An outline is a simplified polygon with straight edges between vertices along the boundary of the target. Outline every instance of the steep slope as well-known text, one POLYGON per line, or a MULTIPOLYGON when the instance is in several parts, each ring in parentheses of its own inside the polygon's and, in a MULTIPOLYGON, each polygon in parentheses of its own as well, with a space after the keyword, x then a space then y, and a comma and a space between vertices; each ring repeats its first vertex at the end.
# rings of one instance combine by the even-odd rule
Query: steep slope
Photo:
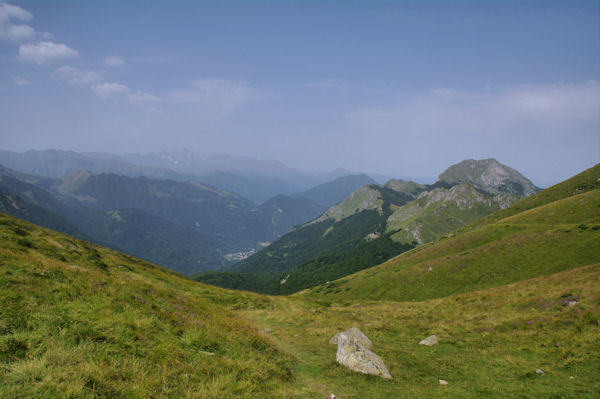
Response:
POLYGON ((468 183, 480 190, 493 194, 498 194, 502 193, 520 196, 528 196, 536 193, 541 190, 517 171, 507 166, 500 163, 494 159, 478 160, 468 159, 450 167, 438 177, 438 181, 453 184, 463 182, 468 183))
POLYGON ((492 195, 479 191, 467 183, 460 183, 449 188, 438 187, 429 191, 425 190, 420 193, 416 199, 403 206, 395 208, 387 222, 387 232, 393 232, 392 239, 400 242, 421 244, 432 241, 441 236, 460 227, 467 225, 491 213, 507 207, 511 204, 518 201, 519 197, 508 194, 502 194, 492 195))
POLYGON ((235 257, 229 254, 251 253, 261 246, 278 238, 294 227, 320 215, 324 209, 308 199, 278 196, 259 206, 238 195, 198 183, 151 179, 144 177, 133 178, 114 174, 96 174, 86 171, 80 171, 59 179, 53 179, 19 173, 6 168, 0 168, 0 190, 19 195, 32 206, 40 207, 65 219, 83 233, 68 230, 30 215, 20 214, 14 208, 6 208, 7 212, 47 227, 53 227, 129 253, 188 274, 204 270, 217 269, 230 263, 235 257), (32 184, 15 179, 12 175, 29 180, 32 184))
POLYGON ((479 224, 458 231, 433 243, 425 245, 403 254, 381 265, 328 284, 322 285, 304 293, 312 298, 317 297, 330 301, 352 301, 384 299, 389 300, 422 300, 496 286, 556 272, 600 261, 600 164, 569 180, 540 193, 496 214, 490 216, 479 224))
MULTIPOLYGON (((228 263, 221 250, 235 248, 236 242, 204 233, 197 229, 187 228, 144 211, 133 209, 114 209, 107 211, 82 206, 77 203, 66 203, 57 199, 50 193, 38 187, 2 174, 8 170, 2 169, 0 173, 0 211, 22 218, 33 223, 132 254, 184 273, 190 274, 203 270, 220 267, 228 263)), ((48 181, 41 179, 42 184, 48 181)))
MULTIPOLYGON (((46 398, 83 397, 180 397, 201 398, 228 397, 252 398, 259 397, 281 397, 284 385, 292 380, 292 359, 283 353, 255 326, 226 307, 249 301, 248 296, 197 284, 165 269, 44 229, 0 213, 0 304, 0 397, 42 397, 46 398)), ((254 298, 252 302, 260 306, 260 298, 254 298)))
MULTIPOLYGON (((432 241, 443 235, 473 222, 491 213, 507 207, 522 198, 512 193, 513 186, 498 169, 504 171, 504 166, 488 160, 478 161, 464 161, 475 167, 468 178, 475 184, 481 181, 503 182, 495 186, 488 185, 489 193, 466 182, 462 183, 439 181, 432 185, 426 185, 400 180, 391 180, 382 187, 375 185, 366 185, 356 190, 341 202, 331 207, 318 218, 295 229, 271 245, 221 273, 205 273, 194 276, 197 280, 225 287, 275 294, 287 294, 341 277, 372 266, 421 244, 432 241), (242 274, 229 274, 227 272, 251 274, 246 280, 242 274), (490 177, 494 172, 502 177, 490 177)), ((458 176, 454 165, 441 175, 449 173, 458 176)))
POLYGON ((390 204, 402 205, 411 198, 403 194, 374 185, 368 185, 360 188, 345 200, 331 208, 320 217, 291 231, 269 246, 248 258, 234 265, 223 273, 208 272, 194 276, 195 279, 226 287, 281 294, 292 292, 375 265, 388 258, 413 247, 413 245, 393 242, 385 232, 387 219, 391 213, 390 204), (252 274, 246 278, 238 273, 252 274))
POLYGON ((595 398, 600 387, 600 362, 598 358, 600 307, 600 263, 504 286, 421 302, 368 301, 346 306, 334 306, 318 297, 270 297, 224 290, 195 283, 167 270, 0 214, 0 347, 0 397, 89 398, 97 397, 276 398, 294 399, 327 397, 332 393, 343 399, 392 398, 570 397, 595 398), (327 342, 335 333, 357 325, 371 340, 394 378, 387 380, 352 372, 335 362, 336 348, 327 342), (439 344, 431 348, 417 343, 431 334, 439 336, 439 344), (440 378, 448 381, 448 386, 439 385, 440 378))
POLYGON ((309 199, 303 198, 297 198, 285 195, 277 195, 264 203, 257 207, 257 218, 265 233, 265 237, 270 241, 274 241, 297 226, 315 218, 323 212, 325 208, 309 199))
POLYGON ((337 178, 330 182, 323 183, 310 189, 300 193, 294 194, 294 196, 307 198, 321 205, 326 209, 343 200, 356 190, 361 187, 366 185, 377 184, 375 180, 364 174, 359 174, 357 175, 349 175, 337 178))

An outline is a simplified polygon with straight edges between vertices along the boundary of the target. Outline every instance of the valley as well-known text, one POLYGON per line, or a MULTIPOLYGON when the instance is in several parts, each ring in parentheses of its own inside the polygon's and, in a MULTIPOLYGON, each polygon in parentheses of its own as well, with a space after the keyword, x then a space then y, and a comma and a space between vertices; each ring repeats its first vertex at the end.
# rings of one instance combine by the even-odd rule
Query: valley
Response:
POLYGON ((194 282, 168 269, 0 214, 0 299, 5 305, 0 314, 0 395, 7 397, 170 397, 211 398, 223 395, 242 398, 263 397, 299 398, 335 396, 344 399, 371 397, 383 398, 424 397, 464 398, 495 397, 594 397, 600 387, 598 379, 599 362, 596 349, 600 343, 600 213, 600 164, 577 176, 433 242, 418 247, 378 266, 291 296, 271 296, 223 289, 194 282), (358 326, 370 339, 392 375, 392 380, 352 372, 335 362, 335 347, 327 343, 334 334, 358 326), (419 345, 419 340, 436 333, 440 343, 431 347, 419 345))

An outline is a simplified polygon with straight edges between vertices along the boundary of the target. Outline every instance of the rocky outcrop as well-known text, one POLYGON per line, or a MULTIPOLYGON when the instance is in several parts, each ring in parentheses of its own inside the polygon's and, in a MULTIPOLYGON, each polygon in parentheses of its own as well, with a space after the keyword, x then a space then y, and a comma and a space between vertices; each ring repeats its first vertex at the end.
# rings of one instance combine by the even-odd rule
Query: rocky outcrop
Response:
POLYGON ((357 328, 352 329, 338 334, 332 338, 331 342, 337 341, 337 349, 336 360, 341 364, 353 371, 379 376, 390 380, 392 377, 387 368, 380 357, 373 352, 367 347, 372 345, 371 341, 357 328))
POLYGON ((451 184, 463 182, 469 183, 478 189, 493 194, 508 194, 515 195, 520 197, 532 195, 541 190, 532 183, 532 182, 517 171, 503 164, 492 158, 493 159, 477 160, 469 159, 452 166, 439 176, 439 181, 451 184))

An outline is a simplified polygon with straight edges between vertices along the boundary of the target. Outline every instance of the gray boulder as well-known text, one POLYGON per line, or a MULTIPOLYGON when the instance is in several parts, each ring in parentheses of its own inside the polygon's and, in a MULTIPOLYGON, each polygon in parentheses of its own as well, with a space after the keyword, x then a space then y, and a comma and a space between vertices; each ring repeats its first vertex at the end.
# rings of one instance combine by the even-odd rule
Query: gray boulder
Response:
POLYGON ((420 345, 434 346, 435 345, 438 343, 438 339, 436 335, 431 335, 431 336, 419 342, 420 345))
MULTIPOLYGON (((351 370, 365 374, 370 374, 380 376, 387 379, 392 378, 387 368, 380 357, 364 346, 360 340, 356 340, 345 333, 336 334, 338 347, 337 349, 336 360, 341 364, 345 366, 351 370)), ((371 341, 367 339, 369 344, 371 341)))
POLYGON ((338 345, 338 340, 341 334, 345 334, 349 338, 358 342, 363 346, 368 349, 372 348, 373 345, 369 338, 359 329, 357 327, 353 327, 348 330, 341 333, 336 334, 335 336, 330 339, 329 343, 333 345, 338 345))

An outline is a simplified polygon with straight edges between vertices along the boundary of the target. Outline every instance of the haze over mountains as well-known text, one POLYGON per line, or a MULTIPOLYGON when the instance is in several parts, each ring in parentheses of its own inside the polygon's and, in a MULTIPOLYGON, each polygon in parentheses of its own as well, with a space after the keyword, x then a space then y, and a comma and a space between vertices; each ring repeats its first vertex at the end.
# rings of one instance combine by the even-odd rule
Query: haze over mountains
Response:
MULTIPOLYGON (((202 285, 155 265, 0 214, 0 299, 5 306, 0 313, 1 397, 86 397, 93 388, 94 395, 148 397, 169 387, 167 396, 181 396, 200 390, 197 398, 234 397, 325 397, 331 392, 345 398, 450 397, 478 398, 483 394, 493 397, 595 397, 598 390, 599 299, 600 257, 600 164, 570 179, 522 200, 461 229, 371 268, 287 297, 261 295, 202 285), (359 374, 335 363, 335 348, 327 342, 347 326, 358 326, 372 341, 393 377, 387 380, 359 374), (424 347, 417 342, 434 332, 440 340, 435 347, 424 347), (438 384, 441 376, 448 385, 438 384)), ((0 204, 20 207, 20 201, 6 193, 0 197, 0 204)), ((394 188, 413 192, 415 185, 394 181, 394 188)), ((366 193, 378 186, 367 186, 366 193)))
POLYGON ((537 187, 519 173, 493 159, 479 161, 471 160, 464 161, 447 169, 434 185, 424 185, 409 181, 391 180, 383 186, 372 184, 363 186, 310 222, 298 227, 258 253, 230 267, 228 272, 207 272, 197 275, 195 279, 225 287, 277 294, 292 293, 372 266, 423 243, 432 241, 443 235, 477 220, 491 213, 507 207, 525 196, 540 191, 537 187))
MULTIPOLYGON (((244 288, 275 293, 291 292, 368 267, 471 222, 538 190, 531 182, 516 171, 493 160, 465 161, 446 170, 433 186, 393 179, 381 186, 365 174, 343 176, 292 195, 279 193, 258 205, 251 200, 217 186, 228 187, 233 181, 262 196, 283 189, 281 182, 296 187, 319 180, 273 162, 221 156, 202 157, 188 151, 142 155, 83 154, 61 151, 14 153, 2 151, 0 161, 18 169, 2 168, 0 188, 7 195, 2 204, 4 211, 52 228, 119 249, 188 274, 223 268, 239 260, 229 271, 260 276, 262 283, 245 283, 244 288), (207 179, 218 183, 213 185, 201 182, 207 179), (298 267, 301 273, 288 273, 298 267)), ((241 288, 238 284, 219 280, 253 277, 210 273, 201 278, 216 284, 241 288)))
MULTIPOLYGON (((132 155, 88 154, 54 150, 19 153, 0 151, 0 162, 18 170, 0 167, 0 189, 4 194, 2 210, 54 229, 119 249, 188 274, 208 269, 217 269, 231 262, 245 258, 261 247, 275 240, 295 226, 316 218, 331 204, 341 200, 350 192, 370 180, 366 175, 350 176, 316 186, 316 191, 308 191, 290 196, 281 193, 299 190, 312 181, 317 185, 319 178, 306 175, 274 162, 224 156, 201 157, 187 151, 168 154, 132 155), (275 193, 259 204, 233 192, 216 186, 239 188, 256 199, 275 193), (211 173, 203 175, 189 173, 211 173)), ((330 177, 345 172, 340 170, 332 173, 330 177)))

